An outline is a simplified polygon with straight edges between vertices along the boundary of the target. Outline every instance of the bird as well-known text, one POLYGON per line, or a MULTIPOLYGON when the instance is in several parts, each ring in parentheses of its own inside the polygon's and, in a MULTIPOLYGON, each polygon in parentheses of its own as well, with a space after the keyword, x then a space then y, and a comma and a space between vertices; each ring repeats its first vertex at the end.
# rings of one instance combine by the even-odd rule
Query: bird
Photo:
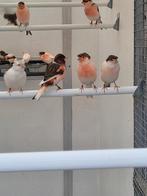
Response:
POLYGON ((6 61, 6 56, 9 54, 5 52, 6 51, 0 50, 0 60, 2 61, 6 61))
POLYGON ((40 58, 43 62, 48 64, 52 62, 54 58, 54 55, 50 54, 52 53, 42 51, 40 52, 39 53, 40 58))
POLYGON ((8 20, 8 24, 12 24, 16 26, 18 25, 17 22, 17 17, 14 9, 12 8, 6 7, 8 8, 4 8, 4 12, 3 17, 4 19, 8 20))
POLYGON ((32 32, 29 30, 27 30, 27 26, 29 25, 30 18, 30 14, 29 9, 25 3, 23 2, 19 2, 17 5, 16 13, 17 19, 18 20, 20 24, 19 26, 20 26, 24 25, 26 29, 26 35, 30 35, 28 34, 32 35, 32 32))
POLYGON ((95 20, 95 24, 102 23, 102 22, 99 9, 98 5, 91 0, 83 0, 82 3, 84 6, 84 10, 85 14, 90 21, 91 21, 90 24, 94 24, 93 23, 95 20))
POLYGON ((16 58, 16 56, 12 54, 7 54, 5 57, 6 60, 12 65, 14 62, 16 58))
POLYGON ((1 50, 0 53, 0 60, 4 61, 8 61, 11 65, 13 64, 15 59, 16 59, 15 55, 6 53, 5 51, 1 50))
POLYGON ((23 92, 23 88, 26 82, 26 72, 24 71, 25 69, 25 63, 23 59, 21 60, 19 60, 15 59, 15 60, 12 67, 7 70, 4 75, 4 80, 5 84, 8 89, 9 94, 11 94, 12 91, 21 90, 19 91, 23 92))
MULTIPOLYGON (((97 70, 94 64, 92 63, 91 62, 91 57, 88 53, 84 52, 85 53, 81 53, 77 55, 79 63, 77 67, 78 79, 79 77, 80 82, 82 83, 81 86, 81 93, 85 85, 86 87, 87 88, 92 88, 97 89, 97 88, 94 82, 96 81, 97 77, 97 70)), ((92 96, 86 96, 89 97, 94 97, 92 96)))
POLYGON ((104 83, 103 88, 104 88, 104 92, 106 88, 109 87, 110 87, 111 83, 114 83, 115 86, 113 87, 117 88, 118 91, 118 85, 117 87, 116 80, 118 79, 120 70, 120 66, 118 61, 118 57, 114 55, 109 55, 107 59, 102 63, 101 70, 101 79, 104 83))
POLYGON ((64 79, 66 70, 66 63, 65 59, 66 57, 62 54, 60 53, 58 54, 54 57, 54 61, 48 64, 46 70, 44 77, 44 78, 40 83, 40 87, 36 94, 34 95, 32 99, 39 100, 42 95, 46 92, 49 86, 57 86, 57 89, 61 89, 61 87, 57 84, 64 79))

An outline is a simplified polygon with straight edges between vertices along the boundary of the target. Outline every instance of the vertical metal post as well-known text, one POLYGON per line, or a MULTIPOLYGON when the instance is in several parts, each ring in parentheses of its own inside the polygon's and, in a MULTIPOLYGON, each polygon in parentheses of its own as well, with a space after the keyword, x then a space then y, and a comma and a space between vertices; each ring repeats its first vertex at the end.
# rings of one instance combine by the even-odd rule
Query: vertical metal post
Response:
MULTIPOLYGON (((72 97, 64 97, 63 100, 63 149, 66 150, 72 150, 72 97)), ((67 64, 67 70, 66 77, 63 83, 63 87, 66 88, 72 88, 72 72, 71 67, 72 47, 72 31, 70 30, 64 30, 62 31, 63 33, 63 52, 67 58, 66 60, 67 64)), ((73 172, 71 171, 64 171, 64 196, 72 196, 73 194, 73 172)), ((67 8, 62 8, 62 18, 63 24, 71 24, 72 22, 72 17, 71 13, 72 9, 69 7, 67 8)), ((71 0, 63 0, 63 2, 68 2, 71 0)))

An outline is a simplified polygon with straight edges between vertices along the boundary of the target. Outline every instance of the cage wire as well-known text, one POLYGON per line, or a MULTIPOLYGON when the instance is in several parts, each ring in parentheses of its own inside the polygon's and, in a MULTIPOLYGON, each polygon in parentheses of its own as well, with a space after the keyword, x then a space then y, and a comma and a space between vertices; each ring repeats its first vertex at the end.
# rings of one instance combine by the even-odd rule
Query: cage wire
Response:
MULTIPOLYGON (((142 89, 143 91, 141 96, 135 96, 134 101, 134 147, 137 148, 143 148, 147 147, 147 67, 147 15, 147 0, 135 0, 134 3, 134 82, 136 86, 142 79, 143 83, 143 87, 142 89)), ((134 195, 137 196, 147 196, 147 168, 139 168, 134 170, 134 195)))

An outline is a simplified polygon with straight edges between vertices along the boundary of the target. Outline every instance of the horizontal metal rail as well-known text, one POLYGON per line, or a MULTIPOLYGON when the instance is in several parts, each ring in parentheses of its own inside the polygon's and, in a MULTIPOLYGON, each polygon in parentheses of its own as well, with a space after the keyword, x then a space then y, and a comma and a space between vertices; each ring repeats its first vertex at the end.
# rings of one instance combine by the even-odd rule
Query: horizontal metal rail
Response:
MULTIPOLYGON (((42 8, 53 7, 79 7, 83 6, 82 3, 78 2, 27 2, 29 3, 25 3, 29 6, 27 7, 36 8, 40 8, 44 7, 42 8)), ((8 3, 2 2, 4 3, 0 3, 0 7, 16 7, 17 5, 17 3, 8 3)), ((99 6, 106 6, 111 7, 108 5, 112 3, 111 2, 112 0, 111 1, 99 2, 98 3, 99 6)))
POLYGON ((66 170, 83 169, 87 169, 110 168, 134 168, 147 167, 147 148, 140 149, 131 149, 99 150, 92 150, 70 151, 59 151, 45 152, 11 153, 0 153, 0 172, 5 172, 28 171, 35 171, 58 170, 66 170))
MULTIPOLYGON (((69 89, 55 90, 50 90, 46 92, 43 96, 46 97, 55 97, 72 96, 86 96, 90 95, 95 96, 108 95, 112 95, 129 94, 135 94, 133 93, 137 90, 137 86, 129 86, 125 87, 121 87, 117 89, 113 87, 108 88, 104 90, 103 88, 91 89, 93 88, 86 88, 81 91, 81 89, 69 89)), ((0 99, 7 99, 24 98, 31 98, 36 94, 37 90, 26 90, 22 92, 16 91, 15 91, 10 94, 6 91, 0 91, 0 99)))
MULTIPOLYGON (((40 31, 57 30, 70 30, 87 29, 106 29, 113 28, 114 26, 114 24, 100 24, 96 25, 84 24, 56 24, 52 25, 31 25, 27 27, 27 30, 36 31, 40 31)), ((26 31, 26 28, 25 27, 9 26, 0 26, 0 32, 7 31, 22 31, 20 32, 26 31)))

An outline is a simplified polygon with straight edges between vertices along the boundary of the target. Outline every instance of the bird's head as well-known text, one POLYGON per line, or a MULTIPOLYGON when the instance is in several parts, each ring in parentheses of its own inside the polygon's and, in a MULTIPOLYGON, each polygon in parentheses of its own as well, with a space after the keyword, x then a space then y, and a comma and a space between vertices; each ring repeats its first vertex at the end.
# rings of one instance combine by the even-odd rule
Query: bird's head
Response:
POLYGON ((23 60, 18 60, 16 58, 13 64, 13 68, 17 71, 20 71, 25 69, 26 68, 25 63, 26 62, 22 59, 23 60))
POLYGON ((60 53, 56 55, 54 59, 54 63, 55 62, 59 64, 65 64, 66 62, 65 61, 65 57, 66 59, 65 55, 64 55, 60 53))
POLYGON ((85 61, 89 61, 91 58, 91 57, 88 53, 84 52, 85 53, 81 53, 77 55, 79 63, 80 62, 81 63, 85 61))
POLYGON ((52 53, 42 51, 40 52, 39 53, 40 58, 43 62, 47 63, 51 63, 53 60, 54 59, 54 55, 50 54, 52 53))
POLYGON ((92 0, 82 0, 82 2, 80 2, 84 5, 86 5, 91 4, 92 0))
POLYGON ((109 55, 107 59, 106 58, 106 62, 110 61, 116 63, 118 62, 118 57, 114 55, 109 55))
POLYGON ((8 62, 10 63, 14 63, 14 62, 16 58, 13 54, 10 54, 6 55, 6 60, 10 61, 8 62))
POLYGON ((25 3, 21 1, 22 2, 19 2, 17 6, 18 6, 19 9, 24 9, 25 5, 25 3))
POLYGON ((1 56, 5 57, 5 56, 9 54, 5 52, 6 51, 1 50, 0 53, 1 56))

